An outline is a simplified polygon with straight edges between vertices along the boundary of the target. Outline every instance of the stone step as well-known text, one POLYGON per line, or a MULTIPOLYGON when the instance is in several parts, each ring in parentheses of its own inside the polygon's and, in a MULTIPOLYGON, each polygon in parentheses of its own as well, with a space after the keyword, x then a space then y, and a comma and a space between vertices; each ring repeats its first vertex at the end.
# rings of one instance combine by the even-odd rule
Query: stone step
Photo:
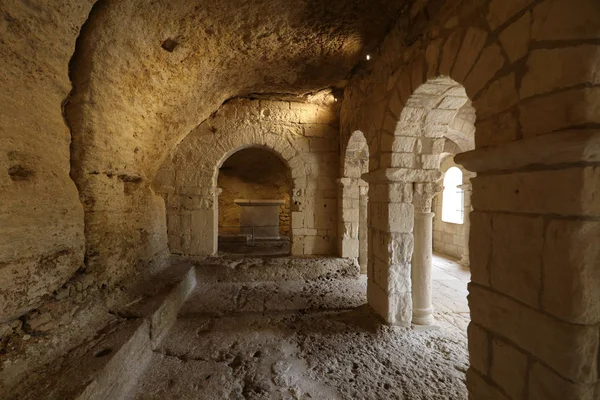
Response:
POLYGON ((199 283, 179 312, 179 316, 198 314, 214 314, 219 315, 237 313, 263 313, 276 311, 305 310, 322 310, 345 309, 359 306, 366 303, 366 275, 358 278, 334 279, 324 279, 312 281, 265 282, 247 282, 243 283, 231 282, 211 282, 199 283))
POLYGON ((359 267, 355 261, 351 259, 328 257, 271 257, 254 258, 228 257, 211 257, 200 259, 181 259, 181 262, 195 265, 198 283, 211 282, 254 282, 258 281, 267 282, 306 281, 324 279, 333 279, 356 278, 360 275, 359 267))

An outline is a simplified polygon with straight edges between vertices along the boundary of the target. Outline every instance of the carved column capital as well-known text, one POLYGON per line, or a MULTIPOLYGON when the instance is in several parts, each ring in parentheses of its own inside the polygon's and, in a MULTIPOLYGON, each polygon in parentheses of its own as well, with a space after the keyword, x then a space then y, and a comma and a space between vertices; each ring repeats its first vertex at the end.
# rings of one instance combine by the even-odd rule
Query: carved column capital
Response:
POLYGON ((469 183, 465 183, 461 185, 457 186, 457 188, 461 189, 465 192, 471 192, 472 190, 472 185, 469 181, 469 183))
POLYGON ((434 196, 438 193, 442 191, 443 187, 439 184, 431 182, 424 183, 413 183, 413 205, 416 211, 414 212, 427 213, 431 212, 432 204, 432 200, 434 196))

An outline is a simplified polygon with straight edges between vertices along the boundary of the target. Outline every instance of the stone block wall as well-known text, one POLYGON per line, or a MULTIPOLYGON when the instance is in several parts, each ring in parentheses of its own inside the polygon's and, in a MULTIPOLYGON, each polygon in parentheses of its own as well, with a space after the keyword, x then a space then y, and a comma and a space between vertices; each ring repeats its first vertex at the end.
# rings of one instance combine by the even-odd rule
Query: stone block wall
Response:
POLYGON ((155 186, 157 191, 164 194, 167 202, 168 233, 170 250, 174 253, 187 254, 213 254, 216 250, 216 205, 218 201, 217 174, 219 168, 230 155, 241 149, 255 147, 264 148, 278 155, 288 167, 292 178, 291 219, 292 255, 335 254, 337 249, 337 179, 339 171, 338 111, 332 104, 320 104, 266 100, 235 99, 225 104, 207 120, 190 133, 158 171, 155 186))
MULTIPOLYGON (((364 132, 370 147, 371 249, 369 256, 369 304, 390 323, 399 323, 410 314, 410 258, 405 257, 412 252, 412 228, 402 221, 412 219, 411 196, 416 186, 409 184, 425 180, 414 171, 413 162, 394 149, 395 137, 407 136, 397 121, 413 100, 422 101, 420 89, 425 82, 447 76, 463 86, 476 111, 475 150, 456 157, 455 161, 478 175, 473 180, 470 244, 472 280, 468 288, 472 322, 469 329, 470 368, 466 377, 471 399, 550 400, 599 398, 598 388, 600 276, 598 245, 600 137, 597 126, 600 121, 599 55, 600 9, 596 0, 557 0, 517 1, 492 0, 482 1, 415 2, 407 9, 370 62, 365 62, 347 87, 341 113, 341 133, 344 140, 357 130, 364 132)), ((426 115, 411 114, 414 121, 428 120, 426 115)))

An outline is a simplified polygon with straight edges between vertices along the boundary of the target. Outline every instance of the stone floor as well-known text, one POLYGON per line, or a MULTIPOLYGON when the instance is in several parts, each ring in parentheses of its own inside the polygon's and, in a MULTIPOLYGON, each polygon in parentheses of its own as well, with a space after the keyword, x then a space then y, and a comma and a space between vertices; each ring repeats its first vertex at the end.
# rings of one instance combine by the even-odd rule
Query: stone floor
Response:
POLYGON ((366 305, 366 277, 356 275, 346 261, 333 259, 229 260, 225 258, 202 263, 196 266, 199 284, 182 308, 175 324, 163 342, 155 351, 149 367, 131 395, 135 399, 424 399, 466 399, 465 372, 468 366, 466 339, 464 328, 466 299, 461 299, 467 275, 454 262, 435 257, 434 287, 439 329, 421 330, 384 326, 366 305))
POLYGON ((443 319, 459 328, 466 335, 466 330, 470 320, 467 298, 467 285, 470 280, 470 272, 469 268, 459 264, 457 260, 445 255, 438 254, 434 254, 433 259, 432 284, 434 309, 437 320, 443 319))

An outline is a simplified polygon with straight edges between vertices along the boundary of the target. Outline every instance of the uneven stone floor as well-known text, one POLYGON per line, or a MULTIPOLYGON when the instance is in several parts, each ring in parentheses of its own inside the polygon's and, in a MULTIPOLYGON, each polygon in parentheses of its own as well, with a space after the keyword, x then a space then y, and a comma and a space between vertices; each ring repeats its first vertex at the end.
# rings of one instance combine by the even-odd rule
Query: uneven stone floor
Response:
MULTIPOLYGON (((137 399, 466 399, 465 373, 468 366, 466 336, 460 326, 442 314, 451 314, 454 305, 436 314, 440 329, 422 330, 384 326, 366 305, 366 277, 356 275, 352 266, 341 260, 277 259, 266 261, 258 259, 230 260, 222 258, 197 266, 198 286, 181 310, 177 321, 161 345, 154 352, 152 361, 130 397, 137 399)), ((444 279, 437 279, 435 294, 441 294, 444 279)), ((448 278, 439 273, 437 278, 448 278)))

